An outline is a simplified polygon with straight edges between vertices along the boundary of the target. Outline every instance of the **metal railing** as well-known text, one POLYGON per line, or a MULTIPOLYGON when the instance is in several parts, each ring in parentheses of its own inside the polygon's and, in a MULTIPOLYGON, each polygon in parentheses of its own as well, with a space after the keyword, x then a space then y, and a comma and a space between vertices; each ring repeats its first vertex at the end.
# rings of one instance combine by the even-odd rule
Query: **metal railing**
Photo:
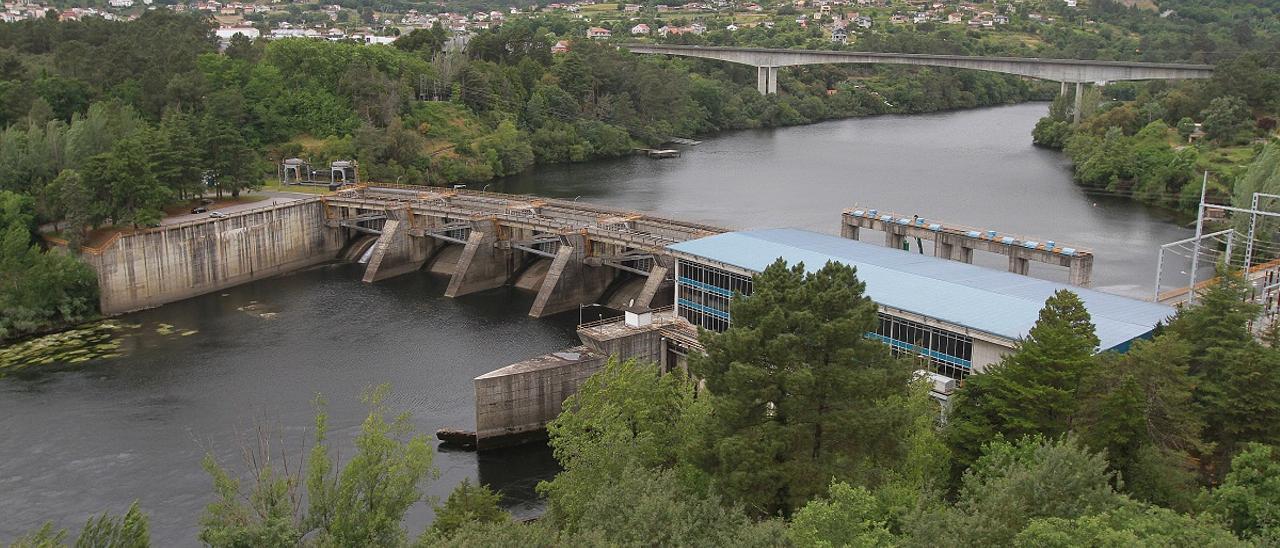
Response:
MULTIPOLYGON (((620 323, 625 321, 625 315, 599 319, 579 324, 576 329, 587 329, 615 323, 620 323)), ((670 313, 674 314, 674 305, 669 305, 661 307, 653 308, 650 312, 655 316, 665 313, 670 313)))

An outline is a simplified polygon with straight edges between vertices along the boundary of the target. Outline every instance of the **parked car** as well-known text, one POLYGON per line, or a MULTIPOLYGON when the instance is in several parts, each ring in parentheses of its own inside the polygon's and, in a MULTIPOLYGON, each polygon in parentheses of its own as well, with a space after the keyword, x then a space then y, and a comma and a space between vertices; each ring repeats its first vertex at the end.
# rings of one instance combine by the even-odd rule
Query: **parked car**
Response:
POLYGON ((207 207, 202 206, 198 206, 192 209, 191 208, 191 213, 195 214, 204 213, 208 211, 207 207))
POLYGON ((212 218, 225 218, 229 216, 225 213, 217 211, 214 211, 209 213, 209 217, 212 218))

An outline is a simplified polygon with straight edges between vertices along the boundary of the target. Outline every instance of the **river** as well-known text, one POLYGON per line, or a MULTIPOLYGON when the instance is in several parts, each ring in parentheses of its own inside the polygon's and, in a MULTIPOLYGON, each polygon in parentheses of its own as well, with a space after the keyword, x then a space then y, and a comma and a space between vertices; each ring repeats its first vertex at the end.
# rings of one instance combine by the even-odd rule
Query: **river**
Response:
MULTIPOLYGON (((443 298, 444 282, 415 273, 372 285, 361 284, 357 266, 333 264, 124 316, 123 357, 29 371, 0 381, 0 544, 48 520, 77 530, 89 515, 107 510, 120 513, 136 498, 150 517, 154 542, 164 546, 196 546, 199 515, 212 498, 211 483, 199 464, 207 452, 232 469, 244 470, 241 448, 255 446, 260 428, 295 467, 312 433, 316 394, 326 399, 334 443, 346 457, 366 411, 358 396, 365 386, 391 384, 390 408, 411 413, 413 424, 428 434, 441 427, 474 427, 471 378, 495 368, 575 343, 576 312, 543 321, 525 317, 532 297, 506 288, 455 299, 443 298)), ((1130 202, 1089 198, 1071 183, 1064 156, 1030 146, 1030 130, 1046 105, 1026 104, 938 114, 855 119, 782 129, 734 132, 712 138, 669 161, 635 157, 580 165, 545 167, 491 184, 490 190, 569 198, 732 227, 794 226, 836 233, 842 208, 857 204, 1050 239, 1095 251, 1094 287, 1141 298, 1150 295, 1157 245, 1189 235, 1166 214, 1130 202)), ((435 458, 442 475, 426 491, 441 499, 465 477, 502 489, 515 514, 528 515, 538 508, 532 485, 555 473, 555 463, 544 446, 491 454, 439 451, 435 458)), ((429 505, 419 503, 408 515, 409 533, 415 535, 431 520, 429 505)), ((1033 263, 1032 274, 1064 280, 1063 270, 1033 263)))

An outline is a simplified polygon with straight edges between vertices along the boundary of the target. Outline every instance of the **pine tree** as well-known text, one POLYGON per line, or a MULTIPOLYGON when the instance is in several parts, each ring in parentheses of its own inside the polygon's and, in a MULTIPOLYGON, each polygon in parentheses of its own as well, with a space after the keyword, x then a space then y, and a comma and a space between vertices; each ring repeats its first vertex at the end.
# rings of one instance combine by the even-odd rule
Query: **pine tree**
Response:
POLYGON ((1247 299, 1250 289, 1239 272, 1219 272, 1219 282, 1210 286, 1200 296, 1195 306, 1181 309, 1169 328, 1191 347, 1189 371, 1197 382, 1192 398, 1203 414, 1206 425, 1206 440, 1214 444, 1214 453, 1204 459, 1213 477, 1219 475, 1241 444, 1248 442, 1280 443, 1280 400, 1274 396, 1280 392, 1280 378, 1275 373, 1280 365, 1280 350, 1263 346, 1254 337, 1249 327, 1260 309, 1247 299))
POLYGON ((901 434, 914 422, 914 417, 889 410, 899 408, 889 401, 907 395, 909 366, 892 358, 884 346, 864 336, 875 329, 878 311, 851 267, 831 262, 816 272, 807 275, 802 264, 789 268, 780 259, 754 278, 754 295, 733 299, 733 326, 722 334, 703 333, 706 355, 691 360, 695 375, 705 380, 713 415, 703 435, 706 451, 698 459, 725 493, 759 515, 788 514, 814 496, 825 492, 831 480, 864 480, 859 470, 875 461, 890 460, 901 442, 901 434))
POLYGON ((1042 434, 1055 438, 1069 431, 1077 411, 1077 391, 1095 365, 1094 353, 1099 343, 1088 313, 1078 296, 1067 290, 1060 290, 1048 299, 1028 337, 1019 343, 1017 349, 985 372, 969 377, 953 402, 948 438, 960 466, 966 466, 976 459, 983 444, 994 438, 1017 439, 1027 435, 1042 434))
POLYGON ((1138 341, 1125 355, 1108 355, 1085 383, 1079 395, 1081 410, 1075 428, 1087 445, 1097 451, 1105 451, 1112 469, 1120 473, 1129 492, 1142 500, 1167 506, 1187 508, 1195 491, 1192 457, 1206 451, 1209 447, 1201 439, 1204 422, 1192 401, 1193 382, 1186 372, 1191 348, 1175 335, 1165 334, 1152 341, 1138 341))

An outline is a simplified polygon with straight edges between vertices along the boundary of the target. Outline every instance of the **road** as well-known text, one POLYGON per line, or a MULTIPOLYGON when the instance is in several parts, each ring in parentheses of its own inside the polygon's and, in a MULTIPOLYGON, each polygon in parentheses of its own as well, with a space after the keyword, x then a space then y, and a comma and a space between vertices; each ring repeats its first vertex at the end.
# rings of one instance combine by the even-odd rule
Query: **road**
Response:
MULTIPOLYGON (((275 191, 256 191, 249 195, 265 196, 265 199, 251 202, 222 204, 213 204, 208 211, 216 211, 228 214, 232 214, 241 211, 259 208, 274 204, 285 203, 314 196, 302 193, 275 191)), ((161 225, 171 225, 209 217, 209 212, 194 214, 189 213, 167 217, 161 221, 161 225)))

